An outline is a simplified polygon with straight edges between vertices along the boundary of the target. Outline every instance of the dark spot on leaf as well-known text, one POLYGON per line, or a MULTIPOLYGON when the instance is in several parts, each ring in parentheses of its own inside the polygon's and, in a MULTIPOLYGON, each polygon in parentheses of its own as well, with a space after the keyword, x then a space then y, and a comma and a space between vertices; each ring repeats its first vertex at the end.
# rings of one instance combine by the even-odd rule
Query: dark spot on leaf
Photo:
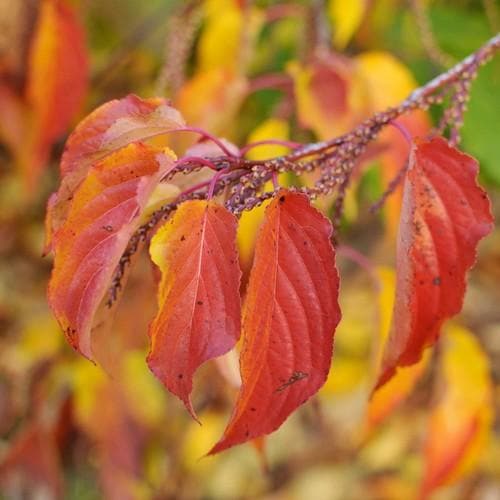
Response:
POLYGON ((253 412, 257 411, 256 410, 256 408, 252 407, 249 409, 253 412))
POLYGON ((285 196, 283 195, 281 195, 279 199, 279 201, 281 204, 285 202, 285 196))
POLYGON ((299 381, 308 377, 309 375, 308 373, 299 371, 294 371, 289 379, 285 382, 279 387, 277 388, 275 392, 280 392, 284 390, 293 384, 299 381))
POLYGON ((186 239, 184 235, 182 235, 180 239, 180 241, 185 241, 185 239, 186 239))
POLYGON ((199 304, 200 306, 203 305, 203 301, 199 300, 196 302, 198 306, 199 304))
POLYGON ((102 230, 103 229, 108 232, 112 232, 113 230, 113 226, 109 225, 104 225, 106 226, 102 226, 102 230))
POLYGON ((248 437, 249 437, 250 434, 248 430, 245 432, 245 436, 248 437))
POLYGON ((182 374, 178 374, 178 379, 182 379, 183 378, 183 374, 181 373, 182 374))

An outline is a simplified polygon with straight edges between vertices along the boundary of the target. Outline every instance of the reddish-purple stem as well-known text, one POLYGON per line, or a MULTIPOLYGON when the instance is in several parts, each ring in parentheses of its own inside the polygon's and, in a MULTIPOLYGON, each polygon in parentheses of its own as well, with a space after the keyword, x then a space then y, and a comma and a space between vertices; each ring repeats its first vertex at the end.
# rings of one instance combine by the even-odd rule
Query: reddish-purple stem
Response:
POLYGON ((287 91, 293 87, 293 81, 290 76, 280 73, 270 73, 268 74, 260 75, 251 80, 248 91, 250 93, 265 89, 282 89, 287 91))
POLYGON ((194 192, 206 187, 210 185, 213 179, 209 179, 211 180, 201 182, 194 185, 183 191, 178 197, 178 199, 182 198, 194 192))
POLYGON ((213 162, 206 158, 195 156, 187 156, 180 159, 175 163, 175 167, 178 167, 185 164, 194 163, 196 164, 205 166, 215 171, 219 171, 217 167, 213 162))
POLYGON ((408 168, 408 160, 399 170, 395 176, 390 182, 387 188, 377 202, 375 202, 369 209, 370 213, 374 213, 378 211, 382 206, 385 202, 387 198, 391 195, 402 181, 405 174, 408 168))
POLYGON ((209 186, 207 193, 207 198, 208 200, 212 199, 214 193, 215 187, 220 178, 226 173, 227 173, 228 169, 227 168, 220 171, 215 174, 214 175, 211 180, 209 186))
POLYGON ((402 135, 405 139, 410 147, 411 147, 413 140, 411 135, 409 131, 404 125, 400 123, 396 120, 392 120, 389 124, 396 128, 402 135))
POLYGON ((272 173, 272 178, 273 186, 275 190, 278 190, 280 186, 279 184, 278 177, 278 173, 274 170, 272 173))
POLYGON ((200 134, 202 137, 211 141, 219 147, 223 153, 230 157, 235 157, 235 154, 230 151, 223 142, 216 137, 211 134, 203 129, 198 127, 187 126, 182 128, 175 129, 174 132, 190 132, 200 134))
POLYGON ((355 263, 360 267, 367 272, 373 282, 375 290, 379 291, 381 287, 380 281, 376 273, 372 262, 361 253, 357 250, 350 246, 342 245, 338 245, 336 248, 336 253, 350 260, 355 263))
POLYGON ((305 9, 301 5, 283 4, 279 4, 268 7, 266 11, 266 18, 267 22, 272 22, 286 17, 299 16, 304 16, 305 9))

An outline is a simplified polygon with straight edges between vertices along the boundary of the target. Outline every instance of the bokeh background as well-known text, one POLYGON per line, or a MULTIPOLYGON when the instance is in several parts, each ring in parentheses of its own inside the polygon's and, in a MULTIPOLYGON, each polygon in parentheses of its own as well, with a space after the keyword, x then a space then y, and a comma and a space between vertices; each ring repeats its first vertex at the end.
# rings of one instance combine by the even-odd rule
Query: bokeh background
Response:
MULTIPOLYGON (((151 263, 142 258, 133 272, 109 342, 119 343, 120 364, 112 378, 71 350, 50 313, 45 299, 52 257, 43 257, 45 201, 58 184, 58 163, 68 132, 97 105, 128 94, 169 97, 191 125, 200 126, 241 146, 248 142, 271 138, 307 142, 342 134, 371 114, 403 100, 410 92, 471 52, 500 30, 500 3, 495 0, 341 0, 280 1, 210 0, 188 1, 147 0, 0 0, 0 499, 226 499, 261 498, 277 500, 412 499, 424 492, 436 499, 500 499, 500 441, 498 415, 500 400, 500 232, 497 228, 481 245, 461 315, 448 325, 437 350, 376 400, 369 401, 378 350, 390 323, 394 282, 394 246, 400 194, 395 193, 377 215, 368 211, 406 159, 408 147, 396 130, 388 130, 358 169, 346 197, 338 245, 343 319, 338 329, 330 378, 316 398, 297 411, 277 432, 259 443, 240 446, 214 457, 202 458, 222 434, 238 384, 236 353, 205 366, 195 380, 194 403, 203 426, 199 426, 149 372, 144 361, 148 346, 147 327, 155 312, 156 300, 151 263)), ((481 161, 481 184, 488 190, 497 217, 500 212, 500 164, 499 160, 500 60, 499 56, 482 69, 473 86, 461 147, 481 161)), ((243 215, 238 236, 242 267, 248 273, 256 230, 263 211, 243 215)), ((405 116, 402 123, 413 135, 423 135, 439 119, 440 108, 405 116)), ((283 154, 283 147, 267 146, 251 152, 255 159, 283 154)), ((317 206, 331 214, 332 200, 322 199, 317 206)), ((178 155, 189 144, 176 142, 178 155)), ((286 175, 283 184, 299 181, 286 175)))

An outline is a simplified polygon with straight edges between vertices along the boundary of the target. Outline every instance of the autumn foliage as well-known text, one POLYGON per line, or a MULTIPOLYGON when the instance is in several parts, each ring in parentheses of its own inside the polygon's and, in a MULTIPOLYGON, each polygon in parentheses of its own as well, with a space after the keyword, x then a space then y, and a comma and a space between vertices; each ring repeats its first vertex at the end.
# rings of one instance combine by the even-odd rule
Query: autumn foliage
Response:
MULTIPOLYGON (((321 7, 303 2, 268 4, 212 0, 179 4, 169 19, 166 62, 157 68, 156 92, 110 92, 91 99, 91 54, 82 14, 86 8, 68 0, 42 0, 24 39, 26 64, 17 67, 8 56, 0 57, 0 135, 23 193, 19 211, 45 203, 43 256, 51 276, 43 275, 48 307, 74 352, 65 352, 59 341, 23 365, 16 346, 5 352, 34 379, 28 397, 32 410, 0 461, 0 483, 17 492, 16 473, 27 474, 26 485, 46 484, 52 497, 65 498, 62 461, 74 435, 83 435, 97 451, 100 482, 106 498, 189 498, 189 486, 171 486, 160 473, 144 482, 144 463, 168 456, 180 478, 198 466, 181 458, 185 448, 205 461, 222 460, 248 441, 256 450, 262 471, 278 491, 280 480, 266 451, 277 430, 292 424, 297 413, 312 442, 310 459, 285 458, 290 477, 307 462, 370 460, 370 447, 392 425, 425 429, 415 445, 406 429, 399 438, 410 454, 419 449, 419 471, 409 479, 400 471, 378 482, 378 464, 362 482, 366 498, 428 498, 441 487, 463 480, 478 464, 492 431, 494 393, 489 360, 481 339, 457 320, 465 304, 470 270, 477 264, 480 241, 494 231, 494 201, 479 183, 480 162, 459 145, 470 88, 481 66, 500 49, 498 36, 418 90, 409 69, 386 51, 370 49, 380 30, 379 8, 356 1, 345 10, 334 0, 321 7), (60 167, 52 195, 39 185, 56 162, 60 167), (192 421, 183 418, 171 395, 179 400, 192 421), (289 23, 290 19, 304 23, 302 36, 289 23), (325 19, 334 28, 326 43, 325 19)), ((423 47, 434 62, 448 60, 433 40, 424 39, 423 47)), ((420 1, 412 9, 423 37, 429 35, 420 1)))

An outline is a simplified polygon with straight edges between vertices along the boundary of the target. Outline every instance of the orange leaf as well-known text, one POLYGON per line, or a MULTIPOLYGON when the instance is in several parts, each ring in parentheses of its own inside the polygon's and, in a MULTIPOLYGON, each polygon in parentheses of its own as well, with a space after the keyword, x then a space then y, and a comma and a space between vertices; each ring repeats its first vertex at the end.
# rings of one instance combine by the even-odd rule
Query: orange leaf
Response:
POLYGON ((449 484, 463 476, 476 464, 482 450, 487 441, 493 419, 492 402, 492 388, 487 357, 476 339, 470 331, 451 325, 445 331, 439 376, 439 384, 440 394, 430 417, 425 446, 425 471, 422 486, 422 497, 426 497, 438 486, 449 484))
POLYGON ((193 417, 196 418, 190 399, 194 372, 204 362, 225 353, 234 347, 240 335, 240 298, 239 291, 241 272, 239 268, 236 246, 237 219, 229 211, 213 202, 194 200, 183 203, 167 223, 158 230, 151 242, 150 252, 153 260, 161 269, 162 279, 159 288, 159 301, 160 309, 150 328, 151 350, 148 356, 148 366, 168 389, 182 400, 193 417))
POLYGON ((14 155, 25 146, 24 142, 25 116, 26 111, 25 104, 19 96, 7 85, 4 85, 2 81, 0 84, 0 137, 5 143, 14 155))
POLYGON ((94 316, 109 286, 114 271, 132 234, 138 226, 141 212, 159 179, 172 164, 172 160, 154 149, 137 142, 117 151, 91 167, 85 179, 75 192, 71 207, 66 219, 54 238, 55 261, 48 292, 50 304, 71 345, 87 357, 92 358, 91 330, 94 316))
POLYGON ((443 138, 437 137, 414 144, 404 188, 403 203, 398 236, 396 301, 394 309, 392 327, 383 358, 381 373, 377 388, 387 382, 394 374, 398 367, 412 365, 420 360, 424 348, 435 343, 443 321, 460 312, 466 287, 466 272, 475 263, 477 243, 491 231, 493 220, 487 195, 476 183, 478 168, 476 160, 449 146, 443 138))
POLYGON ((43 166, 47 160, 53 142, 64 132, 70 121, 79 110, 86 94, 88 82, 88 63, 84 32, 73 6, 65 0, 42 0, 39 19, 31 46, 26 91, 26 99, 32 113, 32 124, 30 128, 30 151, 26 160, 30 163, 24 166, 29 169, 32 182, 36 177, 37 170, 43 166))
POLYGON ((365 84, 358 74, 356 66, 349 60, 333 54, 323 54, 307 66, 302 66, 295 62, 290 63, 288 70, 293 78, 298 118, 301 125, 310 128, 322 139, 327 139, 345 133, 365 116, 368 111, 365 84))
POLYGON ((75 190, 84 179, 93 163, 104 158, 108 155, 132 142, 146 139, 158 134, 170 131, 183 126, 185 122, 178 111, 168 105, 164 99, 156 98, 143 100, 134 95, 129 95, 123 99, 111 101, 99 107, 82 121, 68 139, 61 163, 61 184, 58 191, 51 196, 48 203, 46 225, 47 237, 46 250, 50 249, 50 242, 54 234, 63 223, 72 203, 75 190))
POLYGON ((335 263, 335 254, 330 240, 332 229, 328 220, 312 206, 306 196, 282 189, 266 209, 265 218, 256 244, 255 257, 243 310, 243 348, 240 361, 242 385, 236 407, 222 439, 210 450, 211 455, 232 446, 267 434, 277 429, 293 411, 314 395, 325 382, 330 368, 334 331, 340 319, 340 312, 337 300, 339 281, 335 263))

